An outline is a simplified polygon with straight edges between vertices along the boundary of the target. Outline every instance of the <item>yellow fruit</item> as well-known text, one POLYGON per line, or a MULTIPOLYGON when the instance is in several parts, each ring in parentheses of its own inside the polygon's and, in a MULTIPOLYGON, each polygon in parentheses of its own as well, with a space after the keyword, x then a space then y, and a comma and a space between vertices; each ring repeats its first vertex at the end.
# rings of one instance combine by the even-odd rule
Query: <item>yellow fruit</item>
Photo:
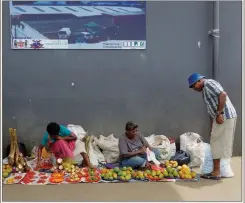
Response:
POLYGON ((196 177, 196 174, 193 170, 191 173, 191 177, 194 178, 196 177))
POLYGON ((3 178, 4 178, 8 177, 9 173, 7 172, 3 172, 2 174, 3 178))
POLYGON ((126 171, 127 174, 131 174, 131 171, 126 171))
POLYGON ((123 176, 120 177, 121 180, 125 180, 125 177, 123 176))
POLYGON ((180 170, 183 168, 180 166, 178 166, 177 169, 180 170))
POLYGON ((183 167, 181 168, 190 168, 185 164, 181 166, 183 167))
POLYGON ((183 171, 179 171, 179 172, 180 177, 183 173, 183 171))
POLYGON ((180 177, 181 179, 185 179, 185 175, 183 174, 181 174, 180 177))
POLYGON ((122 171, 122 176, 126 176, 127 175, 126 171, 122 171))

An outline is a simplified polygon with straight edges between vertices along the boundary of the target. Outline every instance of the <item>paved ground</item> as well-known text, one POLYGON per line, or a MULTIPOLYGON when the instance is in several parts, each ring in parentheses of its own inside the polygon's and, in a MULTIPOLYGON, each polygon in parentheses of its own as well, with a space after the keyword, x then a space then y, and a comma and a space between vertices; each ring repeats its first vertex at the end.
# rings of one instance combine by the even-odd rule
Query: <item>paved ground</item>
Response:
POLYGON ((221 179, 221 181, 205 180, 199 182, 163 183, 125 183, 77 184, 62 185, 56 186, 51 185, 43 186, 6 185, 3 186, 3 201, 20 201, 24 202, 29 201, 100 201, 241 201, 242 189, 241 187, 242 183, 242 172, 241 170, 242 166, 241 157, 234 157, 232 160, 232 167, 235 174, 234 178, 221 179))

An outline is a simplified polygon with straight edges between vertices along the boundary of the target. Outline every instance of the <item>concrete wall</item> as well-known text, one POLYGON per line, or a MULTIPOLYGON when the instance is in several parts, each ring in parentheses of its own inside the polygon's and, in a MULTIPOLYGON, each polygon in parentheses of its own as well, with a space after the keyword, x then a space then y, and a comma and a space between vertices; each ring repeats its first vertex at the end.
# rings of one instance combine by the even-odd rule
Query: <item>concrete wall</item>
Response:
MULTIPOLYGON (((212 27, 213 22, 212 9, 212 2, 148 2, 147 7, 147 50, 143 51, 135 50, 119 50, 115 51, 109 50, 25 50, 10 50, 10 44, 9 11, 7 2, 3 2, 3 143, 5 147, 9 143, 8 134, 8 127, 17 127, 19 139, 29 147, 40 142, 47 123, 51 121, 55 121, 65 125, 70 123, 82 125, 85 129, 98 135, 113 133, 119 137, 124 130, 125 121, 133 120, 140 125, 140 130, 146 135, 153 133, 176 137, 185 132, 193 131, 199 133, 208 141, 209 122, 207 113, 201 95, 190 90, 187 83, 187 77, 193 72, 199 72, 211 78, 212 58, 212 40, 207 33, 212 27), (70 86, 74 81, 75 87, 70 86), (202 42, 199 49, 198 42, 202 42)), ((221 2, 220 19, 220 67, 219 80, 227 91, 237 110, 239 117, 235 139, 234 155, 241 154, 241 2, 221 2)))

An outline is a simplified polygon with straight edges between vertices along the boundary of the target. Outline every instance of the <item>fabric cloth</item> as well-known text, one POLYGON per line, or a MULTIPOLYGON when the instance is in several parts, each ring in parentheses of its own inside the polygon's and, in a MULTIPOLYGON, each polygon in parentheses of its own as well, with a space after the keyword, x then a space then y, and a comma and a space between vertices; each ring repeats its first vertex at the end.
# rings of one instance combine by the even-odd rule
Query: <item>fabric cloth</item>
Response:
MULTIPOLYGON (((141 156, 136 156, 126 159, 125 159, 121 162, 119 163, 120 167, 132 167, 133 169, 141 167, 145 167, 145 166, 147 162, 147 156, 146 154, 141 156)), ((157 159, 160 157, 160 151, 158 149, 154 148, 151 150, 154 152, 157 159)))
POLYGON ((133 152, 138 150, 144 146, 147 146, 148 143, 144 137, 139 133, 138 132, 134 139, 128 139, 125 133, 119 138, 119 151, 120 155, 128 154, 129 152, 133 152))
MULTIPOLYGON (((71 131, 66 127, 62 125, 60 125, 60 129, 59 136, 63 137, 68 136, 72 135, 71 134, 71 131)), ((43 137, 41 144, 44 146, 48 144, 49 139, 49 135, 48 132, 46 132, 43 137)), ((53 138, 50 138, 50 142, 53 143, 57 140, 53 138)))
POLYGON ((76 156, 81 156, 80 154, 84 152, 85 153, 86 153, 85 144, 82 140, 78 139, 75 141, 76 140, 71 141, 61 140, 57 140, 56 142, 52 143, 50 148, 52 153, 54 154, 56 158, 67 158, 76 159, 76 156))
POLYGON ((210 143, 213 159, 223 159, 230 158, 232 155, 233 147, 234 135, 236 127, 236 118, 231 118, 233 119, 229 119, 225 120, 223 124, 217 124, 215 120, 213 123, 210 143))
MULTIPOLYGON (((204 101, 207 107, 208 112, 212 118, 213 119, 217 118, 216 117, 216 113, 218 105, 218 100, 219 94, 223 91, 224 91, 223 87, 216 81, 211 79, 205 79, 204 83, 203 94, 204 101)), ((230 100, 228 96, 226 98, 226 103, 224 109, 224 118, 227 119, 236 118, 237 116, 236 111, 230 100)))

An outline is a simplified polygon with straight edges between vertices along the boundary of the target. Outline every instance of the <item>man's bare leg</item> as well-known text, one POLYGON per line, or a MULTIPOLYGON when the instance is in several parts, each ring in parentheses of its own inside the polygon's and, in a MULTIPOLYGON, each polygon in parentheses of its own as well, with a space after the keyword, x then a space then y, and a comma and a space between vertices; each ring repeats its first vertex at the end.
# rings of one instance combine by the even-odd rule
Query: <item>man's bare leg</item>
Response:
POLYGON ((88 156, 87 153, 83 152, 81 154, 83 158, 83 166, 86 167, 93 168, 95 167, 91 164, 88 156))
POLYGON ((220 175, 220 159, 214 159, 213 162, 214 167, 213 170, 212 175, 215 176, 219 177, 220 175))

